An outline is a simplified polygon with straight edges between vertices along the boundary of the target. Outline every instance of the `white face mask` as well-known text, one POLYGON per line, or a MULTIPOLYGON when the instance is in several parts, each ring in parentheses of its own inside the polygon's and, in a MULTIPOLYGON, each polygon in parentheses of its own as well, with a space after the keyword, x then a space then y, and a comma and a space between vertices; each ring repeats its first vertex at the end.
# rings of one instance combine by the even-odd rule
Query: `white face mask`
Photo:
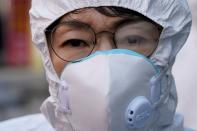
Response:
POLYGON ((153 114, 154 114, 154 104, 159 100, 160 94, 160 83, 154 81, 157 75, 159 74, 159 70, 155 67, 151 61, 145 57, 139 54, 132 51, 121 49, 113 49, 115 50, 104 51, 100 51, 93 54, 88 57, 83 59, 79 62, 67 64, 61 75, 61 80, 66 81, 68 89, 66 90, 66 94, 68 97, 69 105, 64 99, 64 97, 61 97, 63 92, 59 92, 60 99, 60 103, 64 106, 69 106, 71 113, 67 116, 74 131, 79 131, 139 131, 143 131, 149 129, 152 125, 155 118, 153 114))

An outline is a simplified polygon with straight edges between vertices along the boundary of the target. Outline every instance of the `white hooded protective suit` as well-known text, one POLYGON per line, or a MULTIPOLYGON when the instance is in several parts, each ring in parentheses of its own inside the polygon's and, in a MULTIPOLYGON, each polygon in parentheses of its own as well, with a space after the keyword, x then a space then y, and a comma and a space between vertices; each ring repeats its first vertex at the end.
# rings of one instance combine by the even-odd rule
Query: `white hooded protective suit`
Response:
MULTIPOLYGON (((138 12, 149 18, 163 27, 163 30, 160 37, 158 47, 150 59, 154 64, 156 66, 162 67, 164 73, 162 76, 168 77, 165 82, 166 84, 165 88, 161 88, 159 96, 160 99, 157 102, 157 107, 154 111, 153 117, 149 123, 142 128, 125 129, 125 131, 184 131, 188 130, 183 127, 183 120, 182 116, 175 114, 176 107, 177 103, 177 98, 176 89, 173 77, 171 73, 171 69, 175 59, 176 55, 181 48, 184 44, 189 34, 191 26, 191 14, 186 0, 46 0, 32 0, 32 6, 30 10, 30 18, 32 35, 33 41, 41 52, 44 65, 48 82, 49 82, 49 88, 50 96, 46 99, 41 107, 41 110, 45 117, 55 130, 60 131, 93 131, 90 129, 94 129, 94 131, 100 131, 100 129, 103 129, 106 131, 114 131, 114 128, 106 128, 102 127, 99 129, 95 128, 88 129, 88 127, 76 123, 75 118, 78 118, 75 113, 72 112, 72 108, 68 109, 67 101, 69 102, 69 96, 64 96, 64 103, 60 102, 61 93, 65 91, 61 89, 68 83, 63 83, 57 75, 54 69, 51 61, 47 44, 44 32, 45 29, 56 20, 65 14, 76 9, 87 7, 112 6, 122 7, 130 9, 138 12)), ((93 123, 92 126, 96 125, 96 121, 88 120, 83 121, 90 121, 93 123)), ((107 122, 106 126, 110 126, 107 122)), ((72 101, 69 104, 72 105, 72 101)), ((81 118, 82 121, 85 118, 81 118)))
POLYGON ((100 126, 107 126, 106 129, 103 127, 98 128, 94 127, 95 121, 90 119, 84 121, 91 121, 93 126, 88 129, 88 126, 81 124, 84 118, 77 117, 77 114, 74 113, 71 106, 71 113, 69 113, 66 101, 70 102, 70 106, 81 103, 71 103, 76 101, 69 100, 69 97, 67 96, 63 98, 65 102, 62 104, 60 98, 63 91, 61 86, 64 86, 57 75, 53 67, 51 62, 48 48, 46 42, 44 31, 48 26, 60 17, 65 14, 76 9, 87 7, 110 6, 115 6, 127 8, 138 12, 151 19, 162 26, 163 30, 161 34, 158 47, 154 53, 151 57, 151 61, 154 61, 155 66, 159 66, 166 69, 165 74, 168 78, 164 89, 161 89, 161 93, 159 97, 162 98, 157 104, 159 105, 154 113, 152 123, 148 124, 151 128, 146 126, 142 129, 129 129, 137 131, 147 130, 151 131, 152 130, 159 131, 157 130, 174 131, 183 131, 182 122, 181 117, 177 116, 175 118, 175 111, 177 103, 177 97, 176 90, 173 78, 171 74, 171 69, 176 55, 181 48, 185 42, 189 34, 191 26, 191 16, 186 0, 80 0, 48 0, 47 2, 43 0, 32 0, 32 6, 30 13, 31 25, 33 41, 41 51, 44 64, 49 84, 50 97, 42 104, 41 110, 47 119, 57 131, 70 131, 75 130, 88 131, 92 129, 99 131, 101 130, 99 129, 110 130, 114 129, 108 125, 102 125, 100 126), (76 121, 80 119, 82 121, 76 121))

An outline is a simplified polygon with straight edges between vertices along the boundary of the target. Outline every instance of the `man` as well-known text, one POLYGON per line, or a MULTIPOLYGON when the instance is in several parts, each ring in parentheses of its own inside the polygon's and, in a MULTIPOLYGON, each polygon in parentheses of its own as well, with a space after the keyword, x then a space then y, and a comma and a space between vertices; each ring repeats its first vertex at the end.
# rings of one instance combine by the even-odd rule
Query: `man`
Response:
MULTIPOLYGON (((176 55, 185 42, 189 34, 191 26, 191 15, 186 1, 170 0, 151 0, 147 1, 131 0, 116 0, 112 1, 102 0, 85 0, 81 1, 73 0, 59 0, 55 1, 33 0, 30 12, 32 33, 33 40, 41 52, 49 84, 50 97, 41 105, 41 110, 45 117, 55 130, 60 131, 161 131, 181 131, 190 130, 183 127, 183 119, 181 115, 175 114, 177 99, 174 81, 171 70, 176 55)), ((45 129, 50 130, 48 125, 38 128, 39 123, 36 123, 34 130, 41 130, 45 129)))

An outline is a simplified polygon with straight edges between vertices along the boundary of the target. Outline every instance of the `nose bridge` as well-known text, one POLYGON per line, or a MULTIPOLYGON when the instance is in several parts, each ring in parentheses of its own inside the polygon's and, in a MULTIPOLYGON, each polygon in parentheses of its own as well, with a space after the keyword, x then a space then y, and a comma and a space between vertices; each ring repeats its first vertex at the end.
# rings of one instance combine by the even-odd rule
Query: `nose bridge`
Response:
POLYGON ((107 32, 103 31, 105 32, 101 32, 97 34, 96 35, 96 39, 97 37, 96 42, 95 50, 106 50, 115 49, 116 47, 114 40, 114 38, 112 37, 114 37, 113 33, 109 32, 107 32))

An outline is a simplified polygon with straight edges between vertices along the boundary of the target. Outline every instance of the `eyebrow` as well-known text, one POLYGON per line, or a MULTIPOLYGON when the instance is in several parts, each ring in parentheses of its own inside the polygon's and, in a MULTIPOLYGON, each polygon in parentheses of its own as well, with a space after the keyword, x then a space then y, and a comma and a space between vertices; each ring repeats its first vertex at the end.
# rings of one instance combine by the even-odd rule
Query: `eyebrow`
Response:
POLYGON ((135 18, 131 18, 127 17, 126 18, 122 20, 117 22, 118 23, 114 23, 117 24, 114 26, 118 27, 125 24, 129 23, 134 24, 138 22, 144 22, 142 21, 146 22, 150 22, 145 19, 139 17, 134 19, 135 18))
POLYGON ((92 27, 88 24, 78 20, 72 19, 74 20, 65 21, 58 23, 60 24, 64 24, 65 23, 72 27, 72 28, 83 29, 88 29, 92 27))
MULTIPOLYGON (((63 24, 65 23, 72 27, 72 28, 83 29, 92 29, 94 28, 90 25, 86 23, 79 20, 74 19, 72 20, 68 20, 60 22, 59 22, 58 26, 59 24, 63 24)), ((114 28, 118 28, 118 27, 127 23, 133 23, 133 24, 137 22, 144 21, 146 20, 142 19, 133 19, 128 17, 128 18, 123 19, 113 23, 111 27, 114 28)))

